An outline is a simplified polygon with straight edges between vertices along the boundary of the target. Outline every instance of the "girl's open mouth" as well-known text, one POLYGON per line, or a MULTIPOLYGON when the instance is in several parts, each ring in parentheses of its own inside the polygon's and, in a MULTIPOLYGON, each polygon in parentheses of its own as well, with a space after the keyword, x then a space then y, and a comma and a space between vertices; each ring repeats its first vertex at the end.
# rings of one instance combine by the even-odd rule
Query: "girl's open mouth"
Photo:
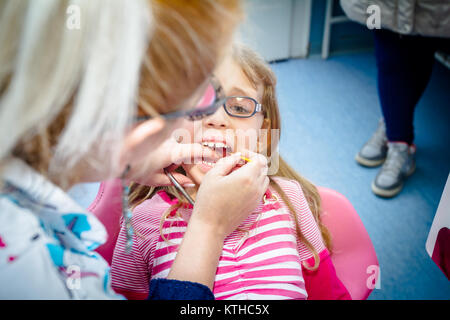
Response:
POLYGON ((221 138, 204 138, 201 143, 205 147, 207 147, 215 151, 215 157, 202 158, 202 162, 200 165, 202 171, 207 171, 213 167, 218 160, 224 157, 228 156, 232 154, 233 149, 230 145, 226 143, 226 141, 221 138))

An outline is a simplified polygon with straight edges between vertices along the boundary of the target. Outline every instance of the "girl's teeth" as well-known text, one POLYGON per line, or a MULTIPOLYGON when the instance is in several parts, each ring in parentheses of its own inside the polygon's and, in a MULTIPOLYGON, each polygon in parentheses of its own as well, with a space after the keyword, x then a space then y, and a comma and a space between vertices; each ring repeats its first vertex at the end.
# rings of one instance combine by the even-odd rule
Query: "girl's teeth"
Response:
POLYGON ((206 147, 208 147, 214 150, 219 149, 226 151, 227 153, 231 153, 232 152, 231 147, 225 144, 220 142, 216 143, 212 142, 202 142, 202 145, 206 147))
POLYGON ((215 163, 204 161, 203 160, 203 164, 205 164, 212 167, 216 164, 215 163))

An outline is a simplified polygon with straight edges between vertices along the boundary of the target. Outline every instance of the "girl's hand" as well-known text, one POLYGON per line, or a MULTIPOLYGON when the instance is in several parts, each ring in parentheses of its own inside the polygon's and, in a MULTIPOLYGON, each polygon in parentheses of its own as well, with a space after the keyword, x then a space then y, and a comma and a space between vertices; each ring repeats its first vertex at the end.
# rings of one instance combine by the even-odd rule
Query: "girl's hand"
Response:
POLYGON ((269 184, 269 180, 267 176, 267 159, 263 156, 259 154, 248 151, 245 154, 251 161, 239 168, 235 169, 237 164, 242 163, 239 153, 219 160, 216 164, 203 178, 202 183, 196 195, 196 201, 193 214, 189 224, 197 222, 215 232, 222 240, 239 226, 244 219, 253 211, 261 200, 269 184))

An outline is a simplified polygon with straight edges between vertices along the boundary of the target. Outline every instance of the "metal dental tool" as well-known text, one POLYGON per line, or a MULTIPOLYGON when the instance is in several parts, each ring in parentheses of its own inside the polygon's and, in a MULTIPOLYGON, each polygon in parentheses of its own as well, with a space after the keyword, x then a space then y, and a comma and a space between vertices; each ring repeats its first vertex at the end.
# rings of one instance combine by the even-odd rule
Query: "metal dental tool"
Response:
POLYGON ((165 174, 166 174, 171 181, 177 189, 177 190, 183 194, 183 195, 189 202, 191 204, 194 206, 194 201, 180 184, 170 172, 165 169, 163 169, 165 174))

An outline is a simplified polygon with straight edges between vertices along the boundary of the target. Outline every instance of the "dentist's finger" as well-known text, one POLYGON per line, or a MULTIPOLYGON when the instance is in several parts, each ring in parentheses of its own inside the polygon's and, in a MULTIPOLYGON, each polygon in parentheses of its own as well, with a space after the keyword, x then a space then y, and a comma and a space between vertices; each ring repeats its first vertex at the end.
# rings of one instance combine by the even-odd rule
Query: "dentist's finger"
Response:
POLYGON ((235 154, 222 158, 217 161, 215 165, 208 173, 213 172, 210 174, 214 174, 220 176, 224 176, 229 174, 232 170, 234 168, 238 165, 241 160, 241 154, 239 153, 235 153, 235 154))

